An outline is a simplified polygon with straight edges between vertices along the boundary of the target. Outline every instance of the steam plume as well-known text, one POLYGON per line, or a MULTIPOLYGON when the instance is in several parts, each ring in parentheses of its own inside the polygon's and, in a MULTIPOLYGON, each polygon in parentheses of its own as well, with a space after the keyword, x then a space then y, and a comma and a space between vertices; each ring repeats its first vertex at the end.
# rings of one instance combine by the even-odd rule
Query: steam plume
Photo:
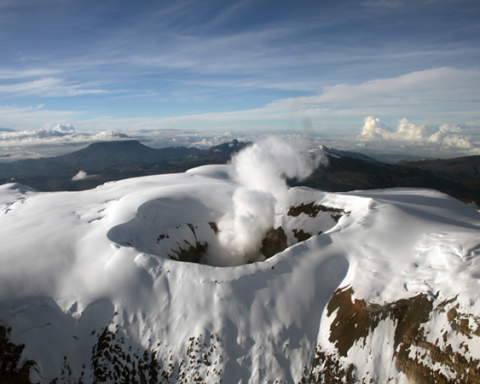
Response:
MULTIPOLYGON (((320 149, 307 151, 307 142, 287 142, 277 137, 271 136, 248 147, 232 158, 232 164, 234 168, 234 179, 239 184, 233 195, 233 210, 222 217, 218 224, 220 250, 214 253, 222 255, 222 260, 215 260, 216 265, 237 265, 253 261, 259 261, 264 259, 259 250, 263 239, 267 231, 275 225, 275 213, 289 206, 288 189, 285 178, 305 179, 316 168, 324 157, 320 149)), ((212 256, 216 258, 221 256, 212 256)))

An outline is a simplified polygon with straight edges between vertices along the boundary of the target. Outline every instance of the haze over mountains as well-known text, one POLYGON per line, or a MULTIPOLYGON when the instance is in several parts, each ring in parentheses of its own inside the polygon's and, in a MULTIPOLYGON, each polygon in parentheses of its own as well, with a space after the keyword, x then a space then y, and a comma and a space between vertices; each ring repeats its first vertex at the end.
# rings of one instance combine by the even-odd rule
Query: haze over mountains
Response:
MULTIPOLYGON (((109 181, 154 174, 181 172, 204 164, 226 164, 232 155, 249 144, 235 141, 203 150, 197 148, 177 147, 153 149, 135 140, 125 140, 94 143, 83 149, 72 153, 56 157, 31 160, 22 160, 9 163, 0 163, 0 184, 14 180, 41 191, 80 190, 92 188, 109 181), (81 170, 86 174, 76 180, 71 179, 81 170)), ((382 163, 370 157, 354 152, 341 151, 324 147, 328 160, 328 165, 322 165, 309 177, 301 182, 291 180, 290 185, 303 185, 327 191, 337 192, 365 189, 408 187, 437 189, 466 202, 480 202, 480 156, 472 156, 454 159, 406 162, 395 164, 382 163)))

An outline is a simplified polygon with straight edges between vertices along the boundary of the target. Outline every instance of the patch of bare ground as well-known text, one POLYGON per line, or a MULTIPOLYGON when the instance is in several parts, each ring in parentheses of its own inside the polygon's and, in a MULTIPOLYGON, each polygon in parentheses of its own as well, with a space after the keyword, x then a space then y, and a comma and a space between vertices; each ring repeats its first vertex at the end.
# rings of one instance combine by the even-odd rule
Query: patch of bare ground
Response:
POLYGON ((324 206, 324 205, 317 204, 313 203, 305 204, 303 203, 298 206, 291 206, 287 214, 288 215, 294 217, 298 217, 302 212, 312 218, 316 218, 319 212, 329 212, 332 219, 338 222, 341 217, 346 214, 351 213, 342 209, 324 206))
MULTIPOLYGON (((293 234, 299 243, 300 242, 308 240, 312 235, 310 233, 306 232, 305 233, 303 229, 297 230, 298 229, 293 229, 293 234)), ((319 234, 323 233, 321 232, 321 230, 319 234)))
MULTIPOLYGON (((345 357, 356 342, 363 341, 373 332, 380 322, 390 318, 395 324, 393 353, 397 369, 405 374, 412 383, 480 383, 480 361, 471 358, 467 359, 463 353, 453 350, 448 341, 450 336, 446 331, 443 335, 445 348, 429 342, 422 325, 428 322, 436 312, 445 312, 447 306, 452 304, 456 298, 444 302, 434 307, 432 298, 423 293, 408 299, 403 299, 382 305, 367 303, 363 300, 352 299, 353 291, 352 287, 337 289, 327 306, 327 316, 336 315, 331 325, 329 341, 336 346, 337 353, 326 354, 319 343, 307 383, 345 383, 367 380, 364 378, 355 376, 355 366, 344 367, 341 362, 341 357, 345 357), (453 374, 449 377, 442 373, 439 365, 453 374), (411 353, 413 347, 417 348, 415 354, 411 353), (430 359, 431 363, 426 363, 426 356, 430 359)), ((453 331, 465 335, 475 343, 480 341, 474 337, 480 337, 480 319, 474 315, 458 313, 458 304, 447 312, 448 321, 453 331), (476 324, 475 330, 469 327, 472 322, 476 324)), ((468 345, 463 350, 468 352, 468 345)))

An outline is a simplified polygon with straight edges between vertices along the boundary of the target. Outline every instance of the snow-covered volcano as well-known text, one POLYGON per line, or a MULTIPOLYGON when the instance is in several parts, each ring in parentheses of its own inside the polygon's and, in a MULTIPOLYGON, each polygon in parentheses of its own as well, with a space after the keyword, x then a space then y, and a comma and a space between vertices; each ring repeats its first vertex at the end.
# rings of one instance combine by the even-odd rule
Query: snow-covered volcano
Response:
MULTIPOLYGON (((333 193, 304 188, 291 188, 275 200, 273 222, 261 227, 256 249, 246 249, 243 258, 226 247, 220 235, 236 227, 235 221, 223 222, 236 215, 235 196, 239 187, 238 178, 232 178, 234 164, 195 168, 183 174, 151 176, 108 183, 90 191, 41 193, 18 184, 0 185, 0 315, 3 377, 44 383, 155 382, 174 383, 268 383, 333 382, 433 382, 445 379, 454 382, 478 382, 480 351, 480 217, 477 211, 450 197, 432 190, 402 189, 333 193)), ((260 212, 269 202, 260 199, 260 212)))

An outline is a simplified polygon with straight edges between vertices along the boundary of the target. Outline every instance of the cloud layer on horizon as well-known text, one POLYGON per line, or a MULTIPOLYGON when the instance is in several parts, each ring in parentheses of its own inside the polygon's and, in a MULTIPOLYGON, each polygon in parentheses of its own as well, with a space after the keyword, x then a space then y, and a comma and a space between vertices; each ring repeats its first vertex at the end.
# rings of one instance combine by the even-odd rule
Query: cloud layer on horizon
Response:
MULTIPOLYGON (((102 141, 129 140, 137 140, 148 146, 154 148, 177 147, 181 146, 205 149, 231 141, 235 139, 246 142, 255 141, 265 136, 266 133, 225 132, 209 131, 204 132, 175 130, 160 130, 148 129, 130 130, 126 133, 115 131, 78 131, 70 124, 57 124, 50 128, 46 127, 38 130, 26 131, 0 132, 0 161, 11 161, 29 158, 52 157, 75 151, 92 143, 102 141)), ((290 137, 299 135, 289 135, 290 137)))
POLYGON ((444 124, 437 128, 432 127, 428 127, 424 124, 419 124, 412 122, 405 118, 400 120, 395 130, 389 128, 378 118, 370 116, 364 119, 364 124, 361 133, 357 136, 357 140, 364 143, 375 143, 379 151, 387 143, 389 143, 388 149, 395 145, 398 148, 414 147, 427 148, 439 150, 436 156, 441 156, 442 152, 456 153, 462 155, 476 155, 480 154, 480 139, 478 134, 474 137, 468 134, 468 131, 455 124, 444 124))

